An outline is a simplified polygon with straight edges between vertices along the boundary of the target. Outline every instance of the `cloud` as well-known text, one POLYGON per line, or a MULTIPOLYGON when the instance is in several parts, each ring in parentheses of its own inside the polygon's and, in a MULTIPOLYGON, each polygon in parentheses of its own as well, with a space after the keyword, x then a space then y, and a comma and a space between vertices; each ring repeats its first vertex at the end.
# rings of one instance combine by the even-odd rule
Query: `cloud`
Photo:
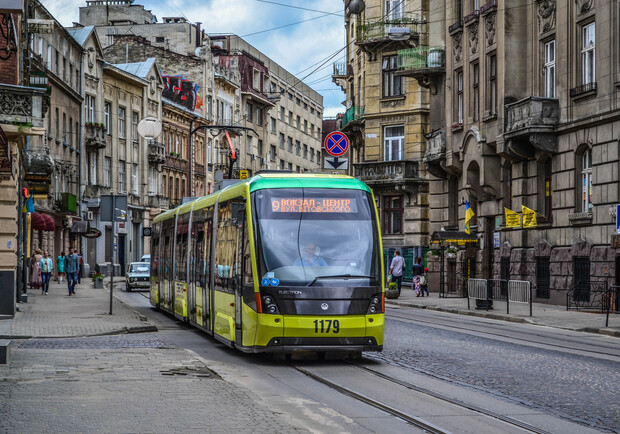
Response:
MULTIPOLYGON (((202 28, 209 33, 233 33, 243 37, 248 42, 297 77, 301 79, 316 69, 318 70, 303 80, 323 95, 325 108, 331 112, 338 110, 345 111, 341 103, 345 96, 338 87, 332 83, 330 78, 333 62, 344 58, 344 50, 328 61, 327 58, 345 46, 343 8, 343 2, 328 0, 275 0, 295 7, 288 7, 252 0, 137 0, 134 5, 143 4, 146 10, 151 10, 161 23, 162 17, 183 16, 192 22, 202 22, 202 28), (320 11, 335 12, 341 14, 320 17, 323 13, 299 9, 294 6, 320 11), (302 22, 292 26, 285 25, 302 22)), ((85 0, 41 0, 45 7, 66 27, 79 20, 79 7, 86 7, 85 0)))

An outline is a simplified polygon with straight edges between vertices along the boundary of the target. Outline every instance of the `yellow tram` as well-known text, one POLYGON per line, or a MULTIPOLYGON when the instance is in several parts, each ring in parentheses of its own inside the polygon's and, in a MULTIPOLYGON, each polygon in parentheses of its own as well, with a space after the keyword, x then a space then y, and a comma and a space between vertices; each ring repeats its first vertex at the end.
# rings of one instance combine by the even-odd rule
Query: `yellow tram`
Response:
POLYGON ((371 190, 362 182, 352 177, 317 174, 308 175, 265 173, 227 187, 220 191, 184 204, 157 216, 152 223, 150 304, 204 331, 230 346, 245 352, 293 353, 298 351, 341 352, 381 351, 383 344, 385 302, 383 288, 384 276, 381 240, 376 206, 371 190))

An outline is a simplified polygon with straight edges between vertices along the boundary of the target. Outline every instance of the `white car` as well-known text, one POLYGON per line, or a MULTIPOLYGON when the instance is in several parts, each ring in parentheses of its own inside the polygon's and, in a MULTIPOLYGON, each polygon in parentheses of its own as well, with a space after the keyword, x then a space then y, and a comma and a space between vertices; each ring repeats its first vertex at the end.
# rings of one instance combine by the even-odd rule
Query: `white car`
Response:
POLYGON ((140 262, 146 262, 150 263, 151 256, 150 254, 146 254, 141 257, 140 262))
POLYGON ((129 293, 133 289, 150 289, 150 263, 140 262, 132 262, 129 266, 126 275, 126 289, 129 293))

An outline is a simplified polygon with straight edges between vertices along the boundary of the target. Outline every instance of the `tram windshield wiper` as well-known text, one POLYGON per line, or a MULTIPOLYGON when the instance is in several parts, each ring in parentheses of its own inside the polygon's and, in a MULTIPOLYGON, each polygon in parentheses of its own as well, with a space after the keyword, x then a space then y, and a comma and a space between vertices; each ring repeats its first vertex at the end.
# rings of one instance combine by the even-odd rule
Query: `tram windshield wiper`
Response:
POLYGON ((357 275, 347 274, 344 274, 340 275, 334 275, 316 276, 312 282, 305 286, 313 286, 316 281, 320 279, 329 279, 327 278, 343 279, 345 280, 355 278, 372 278, 372 276, 366 275, 357 275))

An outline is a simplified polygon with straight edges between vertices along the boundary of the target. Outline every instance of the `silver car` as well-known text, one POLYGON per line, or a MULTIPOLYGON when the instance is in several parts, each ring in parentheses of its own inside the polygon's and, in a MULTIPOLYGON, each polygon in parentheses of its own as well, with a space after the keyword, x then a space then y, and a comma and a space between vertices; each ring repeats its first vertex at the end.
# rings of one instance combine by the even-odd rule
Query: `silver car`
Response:
POLYGON ((150 263, 146 262, 132 262, 129 266, 126 275, 126 289, 129 293, 133 289, 149 289, 150 285, 150 263))

